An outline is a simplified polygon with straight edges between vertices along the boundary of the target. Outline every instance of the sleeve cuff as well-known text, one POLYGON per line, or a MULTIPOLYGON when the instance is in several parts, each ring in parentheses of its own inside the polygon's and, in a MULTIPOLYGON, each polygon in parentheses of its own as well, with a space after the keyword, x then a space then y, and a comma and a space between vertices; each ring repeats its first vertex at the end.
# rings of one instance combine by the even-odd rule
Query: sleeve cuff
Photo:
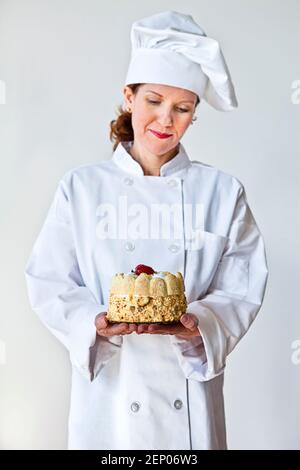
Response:
POLYGON ((90 381, 93 381, 102 368, 121 347, 123 340, 122 336, 113 336, 109 338, 97 336, 95 324, 95 319, 98 314, 107 310, 107 306, 99 304, 95 304, 92 308, 91 307, 85 316, 81 315, 78 319, 78 316, 73 319, 71 333, 69 343, 69 351, 71 363, 80 371, 82 375, 90 381))

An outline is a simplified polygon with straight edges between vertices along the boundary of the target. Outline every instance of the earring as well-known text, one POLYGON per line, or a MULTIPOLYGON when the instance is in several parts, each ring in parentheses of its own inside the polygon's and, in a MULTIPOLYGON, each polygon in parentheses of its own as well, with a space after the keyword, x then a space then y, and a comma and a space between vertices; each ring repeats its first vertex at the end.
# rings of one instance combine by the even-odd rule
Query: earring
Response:
POLYGON ((126 110, 128 113, 131 113, 131 108, 128 107, 126 110))

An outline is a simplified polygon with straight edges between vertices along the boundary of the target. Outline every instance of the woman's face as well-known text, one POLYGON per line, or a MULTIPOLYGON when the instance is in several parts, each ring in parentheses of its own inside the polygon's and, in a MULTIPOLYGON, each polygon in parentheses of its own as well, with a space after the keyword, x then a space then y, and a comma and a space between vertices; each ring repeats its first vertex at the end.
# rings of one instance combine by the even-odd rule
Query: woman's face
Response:
POLYGON ((176 147, 192 120, 197 98, 196 94, 188 90, 167 85, 149 84, 142 84, 134 95, 131 89, 126 86, 123 91, 126 105, 132 112, 132 125, 134 133, 134 140, 139 146, 156 155, 162 155, 176 147), (171 135, 167 138, 160 138, 150 131, 154 131, 171 135))

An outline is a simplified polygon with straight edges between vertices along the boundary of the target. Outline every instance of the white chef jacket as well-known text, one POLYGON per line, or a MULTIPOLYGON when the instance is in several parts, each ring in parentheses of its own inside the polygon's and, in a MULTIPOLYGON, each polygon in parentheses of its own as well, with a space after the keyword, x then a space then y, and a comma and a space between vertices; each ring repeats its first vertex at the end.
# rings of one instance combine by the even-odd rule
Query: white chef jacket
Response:
POLYGON ((52 204, 26 264, 25 274, 31 306, 45 325, 65 346, 69 352, 72 366, 72 381, 68 449, 142 449, 151 450, 226 449, 226 439, 223 396, 223 374, 227 357, 248 329, 259 310, 263 300, 268 273, 263 239, 248 205, 243 185, 234 177, 206 164, 190 160, 181 143, 177 155, 161 167, 159 176, 145 176, 141 167, 127 151, 132 143, 121 142, 109 159, 95 164, 83 165, 67 172, 59 183, 52 204), (182 340, 173 335, 135 334, 105 338, 96 335, 94 320, 98 313, 107 311, 111 278, 115 273, 131 271, 138 264, 150 265, 156 271, 180 272, 184 275, 188 311, 197 317, 201 336, 182 340), (115 207, 125 196, 129 208, 137 202, 146 207, 157 204, 178 205, 182 216, 182 234, 177 239, 121 236, 106 238, 99 235, 100 216, 106 204, 115 207), (185 212, 197 203, 203 208, 203 224, 198 227, 204 241, 197 247, 189 245, 184 224, 191 223, 185 212))

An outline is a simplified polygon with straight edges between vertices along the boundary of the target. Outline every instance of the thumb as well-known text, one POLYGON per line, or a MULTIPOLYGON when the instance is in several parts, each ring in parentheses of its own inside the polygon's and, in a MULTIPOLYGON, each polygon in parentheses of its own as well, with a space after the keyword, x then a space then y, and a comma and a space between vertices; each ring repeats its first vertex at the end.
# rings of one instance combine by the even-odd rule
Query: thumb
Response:
POLYGON ((196 328, 198 324, 198 320, 197 319, 194 315, 190 314, 187 313, 182 316, 180 320, 185 327, 191 330, 195 329, 196 328))
POLYGON ((102 312, 96 316, 95 323, 97 329, 102 329, 107 327, 106 312, 102 312))

